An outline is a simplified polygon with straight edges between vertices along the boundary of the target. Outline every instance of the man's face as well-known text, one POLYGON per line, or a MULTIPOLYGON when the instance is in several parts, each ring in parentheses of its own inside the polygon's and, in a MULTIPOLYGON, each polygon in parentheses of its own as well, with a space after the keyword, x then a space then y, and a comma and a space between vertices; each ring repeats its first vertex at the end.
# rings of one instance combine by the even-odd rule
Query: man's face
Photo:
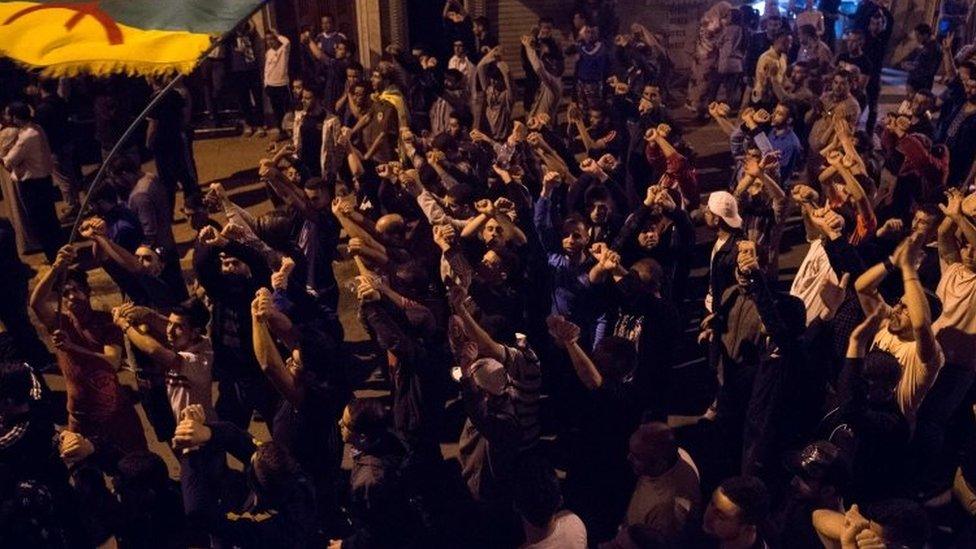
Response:
POLYGON ((265 37, 265 42, 267 49, 276 49, 280 46, 280 42, 277 37, 273 34, 268 33, 265 37))
POLYGON ((494 250, 488 250, 483 257, 477 268, 480 276, 484 281, 495 284, 504 282, 505 278, 504 264, 500 256, 494 250))
POLYGON ((860 54, 863 48, 864 44, 864 40, 863 36, 857 33, 852 33, 848 35, 847 40, 848 49, 850 53, 855 55, 860 54))
POLYGON ((661 102, 661 95, 660 88, 656 86, 652 86, 648 85, 643 88, 641 98, 649 103, 650 107, 653 108, 660 106, 661 102))
POLYGON ((484 26, 481 22, 474 22, 473 25, 473 32, 477 35, 482 35, 486 30, 484 26))
POLYGON ((808 71, 806 67, 802 65, 794 65, 792 69, 791 76, 791 81, 796 85, 801 85, 807 81, 808 75, 808 71))
POLYGON ((135 256, 146 273, 153 277, 158 277, 163 269, 163 264, 158 254, 151 248, 147 246, 139 246, 135 251, 135 256))
POLYGON ((8 125, 15 127, 22 127, 23 123, 11 115, 9 109, 4 109, 4 119, 8 125))
POLYGON ((932 233, 937 226, 937 217, 923 210, 917 210, 912 218, 911 229, 913 233, 922 233, 924 242, 928 242, 932 233))
POLYGON ((791 35, 785 35, 778 38, 774 43, 774 47, 778 53, 783 54, 787 53, 790 48, 792 43, 792 39, 791 35))
POLYGON ((878 14, 871 17, 869 23, 868 30, 872 35, 876 35, 880 33, 885 30, 886 22, 884 15, 878 14))
POLYGON ((766 21, 766 31, 769 36, 774 36, 779 33, 782 28, 782 24, 780 20, 776 19, 770 19, 766 21))
POLYGON ((660 237, 656 228, 647 228, 647 229, 637 234, 637 239, 638 245, 645 250, 649 250, 653 249, 658 245, 660 237))
POLYGON ((552 36, 553 27, 551 23, 547 22, 544 22, 539 24, 538 38, 548 38, 552 36))
POLYGON ((301 97, 301 101, 303 109, 307 110, 311 109, 314 103, 315 96, 311 91, 306 89, 307 90, 303 90, 301 97))
POLYGON ((312 205, 314 209, 321 211, 326 211, 331 207, 330 198, 322 189, 303 189, 304 192, 309 201, 312 205))
POLYGON ((785 127, 789 122, 790 117, 789 108, 785 105, 779 103, 774 110, 771 117, 771 123, 773 127, 780 128, 785 127))
POLYGON ((591 25, 587 25, 581 29, 581 37, 584 42, 588 43, 592 43, 596 41, 597 37, 597 33, 595 27, 591 25))
POLYGON ((356 81, 360 78, 360 73, 357 69, 353 68, 347 68, 345 72, 346 76, 346 81, 351 84, 356 81))
POLYGON ((919 115, 927 111, 931 108, 931 99, 927 96, 921 93, 914 93, 911 99, 911 109, 913 114, 919 115))
POLYGON ((375 91, 383 91, 383 79, 378 71, 373 71, 371 74, 370 81, 372 86, 375 91))
POLYGON ((976 271, 976 247, 968 243, 960 247, 960 251, 961 261, 964 266, 971 271, 976 271))
POLYGON ((740 509, 718 487, 713 494, 704 515, 703 524, 703 531, 711 537, 721 540, 730 540, 739 537, 748 526, 742 523, 740 519, 740 509))
POLYGON ((964 83, 964 90, 966 95, 967 101, 972 102, 976 102, 976 79, 969 78, 963 81, 964 83))
POLYGON ((252 276, 249 267, 242 261, 236 257, 225 254, 221 254, 220 260, 221 272, 224 275, 230 275, 244 277, 246 278, 252 276))
POLYGON ((588 112, 588 119, 590 127, 595 127, 599 125, 603 122, 603 114, 601 110, 597 109, 589 109, 588 112))
POLYGON ((64 284, 62 292, 62 306, 67 310, 74 313, 82 311, 90 307, 90 298, 89 294, 81 285, 74 281, 69 280, 64 284))
POLYGON ((462 132, 462 128, 460 123, 458 119, 452 116, 448 118, 447 130, 448 134, 454 137, 458 137, 462 132))
POLYGON ((706 227, 713 229, 717 229, 719 226, 719 222, 720 218, 708 210, 707 206, 703 206, 703 218, 705 222, 706 227))
POLYGON ((452 49, 453 55, 459 57, 463 58, 465 55, 465 47, 463 42, 459 41, 455 41, 452 45, 452 49))
POLYGON ((304 89, 304 84, 302 80, 294 80, 292 83, 292 92, 294 97, 302 97, 304 89))
POLYGON ((584 250, 588 243, 588 235, 583 224, 574 224, 564 235, 561 243, 564 251, 571 256, 575 256, 579 254, 584 250))
POLYGON ((458 202, 451 194, 444 197, 444 206, 446 211, 453 217, 462 218, 466 217, 468 212, 468 207, 464 204, 458 202))
POLYGON ((482 231, 482 238, 486 245, 490 248, 504 244, 504 231, 501 225, 493 218, 487 221, 482 231))
POLYGON ((849 94, 850 88, 850 84, 847 78, 842 75, 834 75, 831 85, 832 94, 839 99, 845 97, 849 94))
POLYGON ((327 33, 331 33, 334 28, 334 23, 331 17, 327 16, 321 18, 321 28, 322 32, 327 33))
POLYGON ((598 225, 606 223, 609 217, 610 211, 610 207, 609 202, 602 200, 595 200, 591 206, 590 211, 590 219, 593 223, 598 225))
POLYGON ((899 301, 890 311, 888 317, 888 331, 902 339, 912 339, 912 328, 907 307, 903 301, 899 301))
POLYGON ((198 333, 191 325, 188 318, 171 312, 168 318, 166 333, 167 340, 171 348, 177 352, 184 351, 192 344, 198 333))
POLYGON ((363 86, 354 86, 351 90, 351 97, 354 103, 358 106, 364 105, 368 94, 367 89, 363 86))
POLYGON ((348 47, 344 42, 338 42, 335 46, 335 54, 336 58, 341 59, 345 59, 348 55, 349 52, 348 47))

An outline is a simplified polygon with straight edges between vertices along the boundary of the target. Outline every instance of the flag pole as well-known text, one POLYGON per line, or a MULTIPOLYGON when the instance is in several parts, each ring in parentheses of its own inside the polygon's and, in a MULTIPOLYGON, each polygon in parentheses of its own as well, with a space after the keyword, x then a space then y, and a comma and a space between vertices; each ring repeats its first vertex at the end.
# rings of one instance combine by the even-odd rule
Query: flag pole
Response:
MULTIPOLYGON (((179 72, 160 92, 156 94, 128 127, 103 160, 91 184, 86 192, 76 218, 73 223, 66 246, 75 242, 80 224, 88 209, 90 202, 97 193, 103 183, 109 166, 124 145, 132 136, 139 126, 147 117, 151 111, 178 83, 182 81, 185 74, 179 72)), ((267 1, 262 1, 244 18, 227 31, 214 40, 208 49, 198 57, 194 69, 200 61, 209 55, 235 31, 242 21, 246 21, 265 5, 267 1)), ((61 299, 59 298, 56 305, 58 315, 60 315, 61 307, 61 299)), ((59 295, 63 282, 63 278, 58 281, 59 295)))

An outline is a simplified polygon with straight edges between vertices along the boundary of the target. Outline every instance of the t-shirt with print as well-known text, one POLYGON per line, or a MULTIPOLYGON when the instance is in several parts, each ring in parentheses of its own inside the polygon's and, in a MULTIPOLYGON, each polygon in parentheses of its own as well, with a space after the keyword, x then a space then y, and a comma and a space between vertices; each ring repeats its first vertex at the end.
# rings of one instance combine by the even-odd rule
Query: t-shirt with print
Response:
MULTIPOLYGON (((106 361, 90 356, 58 350, 56 354, 58 365, 65 379, 69 420, 69 430, 75 431, 79 418, 86 418, 97 423, 117 412, 125 403, 115 367, 106 361)), ((93 353, 103 353, 105 346, 123 346, 122 332, 112 323, 110 314, 102 311, 91 311, 82 321, 63 313, 59 316, 57 324, 71 342, 93 353)))
POLYGON ((217 418, 212 405, 212 374, 213 350, 209 339, 204 337, 197 343, 185 350, 178 353, 182 360, 182 365, 178 368, 168 370, 165 374, 165 382, 167 394, 174 416, 178 420, 183 409, 192 404, 198 404, 202 406, 209 421, 217 418))
POLYGON ((946 363, 958 365, 965 365, 976 358, 976 274, 960 262, 949 265, 942 264, 942 275, 935 292, 942 304, 942 313, 932 324, 933 331, 946 356, 946 363))
POLYGON ((503 364, 509 379, 515 413, 521 428, 522 437, 521 450, 529 449, 537 443, 541 434, 541 428, 539 418, 539 400, 541 389, 541 367, 538 359, 530 347, 518 348, 505 346, 504 350, 505 354, 503 364))

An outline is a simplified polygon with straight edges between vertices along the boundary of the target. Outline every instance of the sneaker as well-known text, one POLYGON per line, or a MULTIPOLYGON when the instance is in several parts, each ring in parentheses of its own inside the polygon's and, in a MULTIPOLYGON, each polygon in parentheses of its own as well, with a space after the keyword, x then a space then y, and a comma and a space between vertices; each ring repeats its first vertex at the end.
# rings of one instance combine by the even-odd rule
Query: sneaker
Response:
POLYGON ((261 128, 258 128, 256 132, 255 133, 255 137, 259 138, 263 138, 267 137, 267 133, 264 127, 261 128))
POLYGON ((244 128, 242 132, 242 136, 245 137, 249 137, 253 134, 254 130, 249 126, 244 124, 244 128))

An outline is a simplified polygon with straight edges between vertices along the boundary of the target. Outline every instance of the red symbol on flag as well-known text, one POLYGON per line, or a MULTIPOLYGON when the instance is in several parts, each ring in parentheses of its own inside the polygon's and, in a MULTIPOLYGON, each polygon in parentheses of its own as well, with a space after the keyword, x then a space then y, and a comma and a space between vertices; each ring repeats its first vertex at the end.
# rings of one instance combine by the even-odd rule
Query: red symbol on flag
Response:
POLYGON ((70 31, 83 19, 87 16, 94 18, 105 30, 107 40, 110 45, 117 45, 123 43, 124 39, 120 27, 108 14, 99 8, 98 1, 82 3, 56 2, 32 6, 18 11, 10 16, 4 21, 3 25, 8 25, 20 18, 35 12, 47 9, 66 9, 76 12, 65 24, 66 29, 70 31))

